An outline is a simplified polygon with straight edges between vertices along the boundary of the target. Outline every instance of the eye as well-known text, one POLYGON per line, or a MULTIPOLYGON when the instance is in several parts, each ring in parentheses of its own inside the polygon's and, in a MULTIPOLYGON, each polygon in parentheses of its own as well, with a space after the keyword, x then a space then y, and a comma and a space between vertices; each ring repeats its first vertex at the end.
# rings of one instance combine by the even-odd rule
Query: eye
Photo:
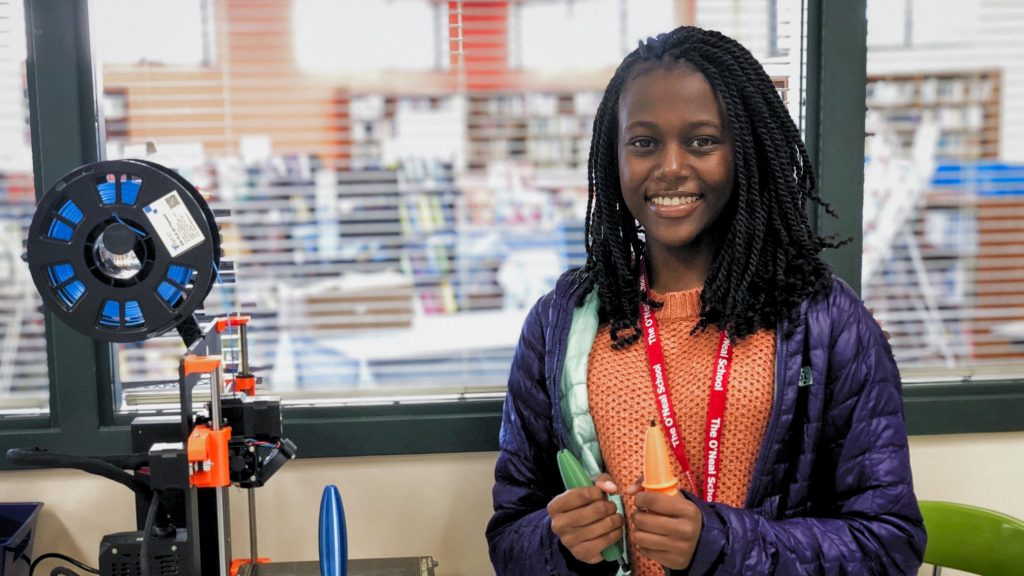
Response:
POLYGON ((690 145, 699 148, 703 148, 715 145, 717 142, 715 139, 707 136, 702 136, 696 138, 692 140, 690 145))
POLYGON ((638 148, 649 148, 653 147, 657 144, 654 139, 646 136, 641 136, 629 140, 628 145, 629 147, 638 148))

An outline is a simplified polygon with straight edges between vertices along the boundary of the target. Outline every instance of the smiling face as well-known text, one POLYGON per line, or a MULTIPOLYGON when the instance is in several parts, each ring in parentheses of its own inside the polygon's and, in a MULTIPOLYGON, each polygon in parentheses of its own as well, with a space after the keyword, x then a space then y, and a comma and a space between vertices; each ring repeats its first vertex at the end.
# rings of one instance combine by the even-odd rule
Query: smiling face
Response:
POLYGON ((733 148, 719 99, 703 75, 689 64, 680 61, 669 66, 658 65, 629 80, 619 100, 618 162, 620 183, 624 202, 636 220, 643 226, 651 259, 658 260, 667 257, 678 259, 702 258, 709 264, 719 237, 720 220, 733 191, 733 148))

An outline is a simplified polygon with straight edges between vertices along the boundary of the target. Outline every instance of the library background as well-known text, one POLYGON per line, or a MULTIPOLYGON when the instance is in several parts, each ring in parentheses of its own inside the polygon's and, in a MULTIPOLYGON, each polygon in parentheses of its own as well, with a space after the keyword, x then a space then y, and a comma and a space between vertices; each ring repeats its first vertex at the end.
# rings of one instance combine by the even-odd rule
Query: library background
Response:
MULTIPOLYGON (((523 315, 564 269, 582 264, 588 135, 600 93, 615 64, 640 38, 686 21, 736 36, 762 60, 800 125, 804 126, 806 7, 799 1, 582 0, 441 2, 429 0, 246 2, 223 0, 92 0, 89 24, 107 159, 144 157, 177 170, 206 194, 213 208, 232 211, 222 224, 224 253, 237 264, 237 283, 215 287, 206 301, 206 314, 238 309, 253 315, 252 357, 270 390, 292 402, 367 403, 434 397, 501 396, 523 315)), ((864 161, 862 295, 888 331, 905 379, 958 380, 1017 373, 1024 355, 1024 48, 1012 40, 1024 29, 1014 2, 870 1, 868 5, 867 110, 864 161), (940 16, 955 7, 956 22, 940 16)), ((26 82, 23 6, 12 0, 0 4, 0 413, 39 414, 49 410, 46 344, 40 301, 20 254, 35 202, 26 82)), ((127 412, 150 409, 176 397, 161 384, 174 378, 182 346, 177 336, 114 346, 116 409, 127 412)))

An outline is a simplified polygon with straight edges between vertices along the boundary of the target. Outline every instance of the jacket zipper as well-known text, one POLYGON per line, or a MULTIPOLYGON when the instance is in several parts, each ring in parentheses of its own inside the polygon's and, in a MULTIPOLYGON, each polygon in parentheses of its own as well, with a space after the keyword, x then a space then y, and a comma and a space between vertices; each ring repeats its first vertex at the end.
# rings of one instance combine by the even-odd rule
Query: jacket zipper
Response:
POLYGON ((762 490, 762 472, 767 460, 767 452, 766 448, 774 443, 773 439, 782 407, 782 385, 784 370, 786 362, 786 340, 783 336, 783 321, 779 320, 776 330, 776 340, 777 346, 774 387, 773 394, 773 403, 769 420, 764 434, 760 451, 755 464, 752 478, 753 482, 748 493, 747 500, 744 507, 749 509, 754 500, 754 496, 759 494, 762 490))

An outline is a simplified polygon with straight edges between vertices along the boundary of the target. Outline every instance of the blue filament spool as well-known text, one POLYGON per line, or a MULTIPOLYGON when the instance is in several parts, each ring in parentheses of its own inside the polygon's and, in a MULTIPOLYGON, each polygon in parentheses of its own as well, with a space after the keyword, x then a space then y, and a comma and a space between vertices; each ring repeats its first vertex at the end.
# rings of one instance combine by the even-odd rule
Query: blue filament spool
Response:
POLYGON ((161 334, 192 318, 215 283, 215 270, 221 261, 220 234, 211 209, 192 184, 172 170, 145 160, 114 160, 85 165, 64 176, 41 198, 29 229, 26 256, 34 282, 46 306, 65 323, 80 332, 102 340, 124 342, 141 340, 161 334), (201 240, 181 247, 167 228, 183 220, 201 240))

